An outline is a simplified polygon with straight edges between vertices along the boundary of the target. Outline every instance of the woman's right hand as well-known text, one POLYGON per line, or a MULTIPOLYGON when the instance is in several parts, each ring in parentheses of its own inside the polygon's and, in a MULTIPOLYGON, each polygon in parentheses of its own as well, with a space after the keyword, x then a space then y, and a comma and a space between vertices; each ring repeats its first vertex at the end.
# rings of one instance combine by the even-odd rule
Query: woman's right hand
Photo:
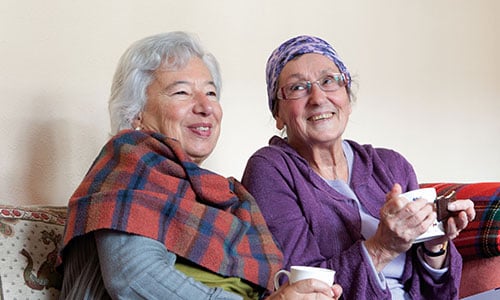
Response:
POLYGON ((418 199, 414 201, 410 201, 400 196, 402 189, 399 184, 395 184, 391 190, 386 196, 386 201, 380 212, 380 221, 376 233, 364 243, 369 253, 376 268, 379 272, 398 255, 409 250, 417 237, 425 232, 432 224, 436 218, 436 214, 433 209, 432 205, 428 203, 426 199, 418 199))
POLYGON ((288 299, 297 300, 301 299, 305 300, 309 299, 314 300, 327 299, 331 300, 332 299, 338 300, 342 293, 342 289, 340 285, 336 284, 329 286, 323 282, 319 280, 315 279, 306 279, 295 282, 294 284, 285 283, 276 291, 269 296, 266 300, 288 299))

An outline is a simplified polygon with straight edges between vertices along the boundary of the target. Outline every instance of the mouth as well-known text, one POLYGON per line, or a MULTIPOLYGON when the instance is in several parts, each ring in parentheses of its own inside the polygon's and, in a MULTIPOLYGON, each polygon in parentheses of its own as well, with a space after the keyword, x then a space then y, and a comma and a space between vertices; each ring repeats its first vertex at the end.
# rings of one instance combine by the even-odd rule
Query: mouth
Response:
POLYGON ((207 137, 211 135, 212 124, 205 123, 201 124, 194 124, 188 127, 194 133, 200 136, 207 137))
POLYGON ((312 116, 307 119, 309 121, 319 121, 332 118, 334 114, 335 113, 331 112, 329 113, 323 113, 318 115, 314 115, 312 116))
POLYGON ((193 128, 194 130, 203 131, 207 131, 211 128, 207 126, 200 126, 198 127, 193 128))

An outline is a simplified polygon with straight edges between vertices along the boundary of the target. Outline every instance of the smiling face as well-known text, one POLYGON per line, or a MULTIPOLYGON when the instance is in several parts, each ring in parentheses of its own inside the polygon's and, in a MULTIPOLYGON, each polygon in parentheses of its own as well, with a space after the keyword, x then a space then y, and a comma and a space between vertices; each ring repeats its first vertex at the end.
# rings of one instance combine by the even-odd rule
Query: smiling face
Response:
POLYGON ((200 164, 208 157, 215 147, 219 136, 222 112, 215 86, 211 75, 208 69, 201 59, 193 56, 185 67, 175 70, 169 69, 163 66, 155 71, 154 78, 146 90, 147 99, 144 109, 133 123, 134 128, 139 126, 143 129, 159 132, 166 136, 178 140, 187 154, 195 163, 200 164))
MULTIPOLYGON (((311 93, 302 98, 294 100, 278 100, 278 111, 276 117, 276 125, 278 129, 283 129, 285 125, 289 144, 296 149, 330 146, 340 141, 347 124, 351 110, 351 105, 347 91, 345 87, 333 92, 325 92, 320 89, 317 84, 312 84, 311 93)), ((288 84, 300 81, 309 81, 313 82, 325 75, 329 73, 339 73, 339 70, 332 60, 322 55, 310 53, 312 54, 305 54, 288 62, 283 69, 279 77, 278 86, 280 88, 288 84)))

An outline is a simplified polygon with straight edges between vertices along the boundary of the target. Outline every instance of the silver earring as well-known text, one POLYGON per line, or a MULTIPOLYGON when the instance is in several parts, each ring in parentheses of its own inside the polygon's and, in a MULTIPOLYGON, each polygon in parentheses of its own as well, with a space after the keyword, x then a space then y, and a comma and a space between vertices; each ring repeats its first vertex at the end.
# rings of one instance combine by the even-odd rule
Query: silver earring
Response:
POLYGON ((284 125, 280 132, 282 138, 283 137, 287 137, 286 133, 287 129, 286 125, 284 125))
POLYGON ((141 130, 141 128, 142 127, 138 126, 134 129, 137 130, 141 130))

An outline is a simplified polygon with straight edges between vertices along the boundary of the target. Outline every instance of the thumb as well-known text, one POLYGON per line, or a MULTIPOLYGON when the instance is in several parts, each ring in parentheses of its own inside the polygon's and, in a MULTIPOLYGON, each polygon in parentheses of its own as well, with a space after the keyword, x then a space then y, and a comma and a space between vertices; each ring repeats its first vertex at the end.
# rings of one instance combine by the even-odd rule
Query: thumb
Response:
POLYGON ((386 201, 392 198, 397 197, 402 193, 402 188, 399 183, 395 183, 392 188, 390 192, 387 195, 386 201))

